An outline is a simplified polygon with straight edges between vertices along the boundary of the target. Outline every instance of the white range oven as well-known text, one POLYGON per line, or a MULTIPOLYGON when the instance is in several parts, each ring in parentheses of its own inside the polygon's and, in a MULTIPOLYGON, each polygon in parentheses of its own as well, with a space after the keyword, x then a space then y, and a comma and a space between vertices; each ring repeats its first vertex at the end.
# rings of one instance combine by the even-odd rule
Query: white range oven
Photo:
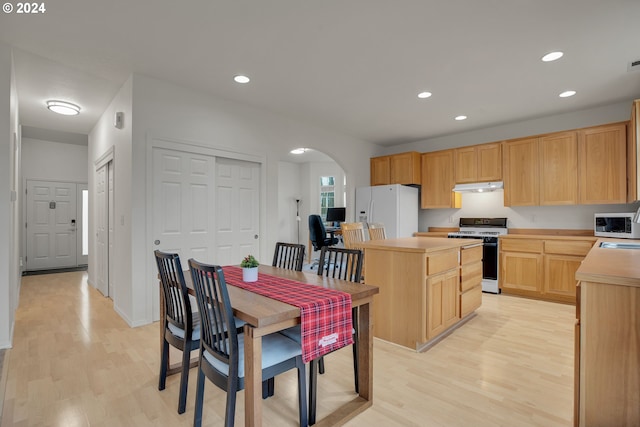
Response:
POLYGON ((448 238, 471 238, 483 240, 483 268, 482 291, 496 294, 500 293, 498 284, 499 260, 499 236, 508 233, 507 224, 507 218, 460 218, 459 226, 461 231, 448 233, 448 238))

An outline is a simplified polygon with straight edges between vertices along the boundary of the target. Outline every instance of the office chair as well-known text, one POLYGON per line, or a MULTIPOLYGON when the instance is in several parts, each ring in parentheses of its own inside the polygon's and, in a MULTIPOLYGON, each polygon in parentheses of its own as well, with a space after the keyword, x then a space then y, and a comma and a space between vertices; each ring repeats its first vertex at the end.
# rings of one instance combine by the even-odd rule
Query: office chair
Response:
MULTIPOLYGON (((323 247, 336 245, 339 241, 331 232, 331 237, 327 237, 327 233, 320 215, 309 215, 308 221, 309 225, 309 236, 313 246, 313 250, 316 251, 321 250, 323 247)), ((314 260, 311 269, 318 264, 318 260, 314 260)))

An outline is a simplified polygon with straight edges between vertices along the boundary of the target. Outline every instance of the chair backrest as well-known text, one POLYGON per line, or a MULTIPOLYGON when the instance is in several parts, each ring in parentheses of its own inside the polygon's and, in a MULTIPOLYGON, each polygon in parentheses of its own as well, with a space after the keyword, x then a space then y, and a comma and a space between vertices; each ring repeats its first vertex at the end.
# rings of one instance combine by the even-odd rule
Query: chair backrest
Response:
POLYGON ((358 283, 361 282, 363 257, 363 252, 358 249, 352 249, 333 247, 322 247, 319 263, 318 275, 322 275, 358 283))
POLYGON ((227 287, 221 266, 208 265, 190 258, 189 264, 192 280, 201 317, 201 347, 218 360, 229 366, 229 377, 234 378, 238 377, 238 337, 227 287))
POLYGON ((386 239, 386 233, 385 229, 384 224, 380 223, 370 223, 368 224, 369 234, 369 239, 372 240, 382 240, 386 239))
POLYGON ((359 222, 353 223, 341 223, 341 228, 342 236, 345 248, 353 248, 358 249, 362 248, 357 244, 365 241, 364 227, 363 223, 359 222))
POLYGON ((313 244, 314 250, 320 250, 324 245, 326 238, 326 230, 322 221, 321 215, 309 215, 308 221, 309 225, 309 238, 313 244))
POLYGON ((185 331, 185 338, 191 337, 192 328, 193 324, 192 319, 192 309, 180 261, 179 255, 175 253, 167 253, 156 250, 154 253, 158 269, 165 305, 166 318, 168 322, 185 331))
POLYGON ((291 243, 277 242, 275 248, 272 266, 282 268, 299 271, 302 271, 305 253, 305 245, 291 243))

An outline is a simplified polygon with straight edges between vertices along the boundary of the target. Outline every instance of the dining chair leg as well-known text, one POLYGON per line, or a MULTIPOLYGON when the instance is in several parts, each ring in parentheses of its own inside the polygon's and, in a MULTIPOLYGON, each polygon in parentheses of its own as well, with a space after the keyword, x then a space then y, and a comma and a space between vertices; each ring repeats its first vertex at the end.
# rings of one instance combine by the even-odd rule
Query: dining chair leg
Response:
POLYGON ((272 377, 262 382, 262 398, 265 399, 274 395, 275 391, 275 379, 272 377))
POLYGON ((354 376, 355 392, 359 394, 358 369, 358 357, 359 355, 358 348, 359 332, 357 320, 358 313, 357 308, 353 308, 352 313, 354 333, 354 342, 352 346, 353 350, 353 356, 354 376))
MULTIPOLYGON (((307 398, 306 393, 306 368, 301 356, 296 358, 296 363, 298 378, 299 417, 300 425, 302 427, 309 425, 308 423, 309 415, 307 411, 307 406, 306 402, 307 398)), ((315 412, 314 414, 314 423, 315 421, 315 412)))
POLYGON ((227 390, 227 397, 225 415, 225 427, 234 427, 235 414, 236 400, 238 389, 238 385, 237 378, 231 378, 228 383, 227 390))
POLYGON ((311 360, 309 367, 309 414, 308 419, 309 425, 314 425, 316 420, 316 414, 317 392, 317 371, 318 373, 317 364, 318 362, 315 360, 311 360))
POLYGON ((320 374, 324 374, 325 373, 324 358, 325 357, 321 357, 319 360, 318 365, 318 369, 320 374))
POLYGON ((160 368, 158 389, 163 390, 165 389, 167 373, 168 365, 169 344, 164 338, 161 345, 161 355, 160 368))
POLYGON ((180 414, 184 413, 186 408, 186 403, 188 382, 190 363, 190 354, 189 343, 185 342, 184 344, 182 362, 182 367, 180 383, 179 399, 178 412, 180 414))
POLYGON ((203 402, 204 388, 205 376, 201 369, 198 367, 197 382, 196 397, 195 401, 194 416, 194 420, 193 427, 200 427, 202 422, 202 412, 203 402))

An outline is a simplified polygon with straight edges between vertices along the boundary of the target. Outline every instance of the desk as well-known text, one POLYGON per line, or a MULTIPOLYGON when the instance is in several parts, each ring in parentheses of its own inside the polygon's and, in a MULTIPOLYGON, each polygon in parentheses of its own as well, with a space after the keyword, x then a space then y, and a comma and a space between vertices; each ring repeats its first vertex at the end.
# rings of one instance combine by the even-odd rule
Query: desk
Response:
MULTIPOLYGON (((244 327, 245 339, 245 426, 262 426, 262 421, 261 336, 282 330, 300 323, 300 311, 297 307, 229 285, 229 294, 235 316, 247 322, 244 327)), ((353 307, 360 307, 358 311, 359 338, 357 343, 359 352, 358 358, 359 366, 359 395, 316 423, 316 426, 329 426, 343 424, 368 408, 372 405, 373 389, 373 335, 372 308, 373 296, 379 292, 377 287, 340 280, 311 273, 306 273, 260 265, 259 272, 345 292, 351 294, 353 307)), ((164 304, 161 293, 161 325, 164 325, 164 304)), ((185 280, 191 288, 191 278, 189 273, 185 271, 185 280)))
MULTIPOLYGON (((325 229, 326 233, 331 235, 332 239, 335 236, 340 236, 342 235, 342 231, 340 227, 326 227, 325 229)), ((310 263, 311 261, 311 255, 313 252, 313 245, 311 240, 309 238, 308 245, 307 258, 307 262, 310 263)))

